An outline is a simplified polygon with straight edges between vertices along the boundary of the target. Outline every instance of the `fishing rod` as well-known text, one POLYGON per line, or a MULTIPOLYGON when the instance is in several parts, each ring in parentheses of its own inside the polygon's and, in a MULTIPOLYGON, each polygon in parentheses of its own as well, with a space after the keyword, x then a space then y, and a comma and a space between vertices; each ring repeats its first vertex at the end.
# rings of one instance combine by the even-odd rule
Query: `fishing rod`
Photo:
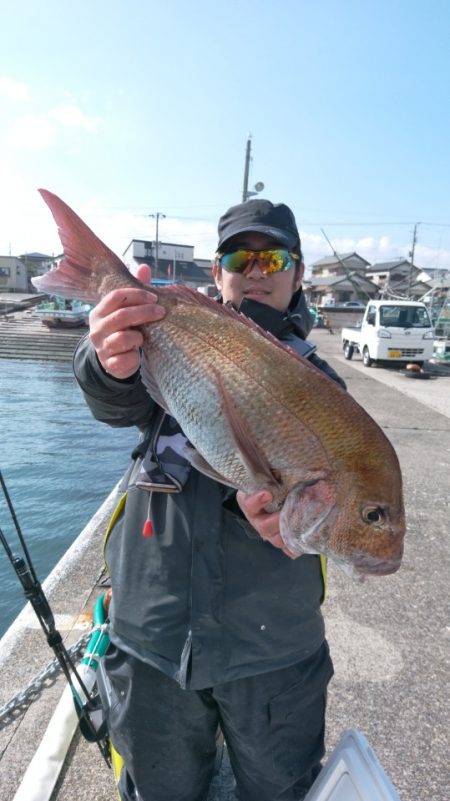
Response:
POLYGON ((93 696, 84 683, 70 655, 63 642, 62 637, 56 626, 54 616, 47 598, 37 576, 10 496, 1 471, 0 472, 0 485, 12 519, 23 554, 19 556, 14 554, 1 528, 0 529, 0 541, 11 564, 22 586, 25 597, 30 603, 37 617, 46 637, 48 644, 53 651, 71 690, 80 727, 81 732, 86 739, 97 744, 104 759, 109 767, 111 766, 109 755, 109 744, 106 734, 106 726, 103 722, 99 727, 95 726, 90 715, 100 710, 100 703, 97 695, 93 696), (84 702, 81 696, 80 689, 85 698, 84 702))

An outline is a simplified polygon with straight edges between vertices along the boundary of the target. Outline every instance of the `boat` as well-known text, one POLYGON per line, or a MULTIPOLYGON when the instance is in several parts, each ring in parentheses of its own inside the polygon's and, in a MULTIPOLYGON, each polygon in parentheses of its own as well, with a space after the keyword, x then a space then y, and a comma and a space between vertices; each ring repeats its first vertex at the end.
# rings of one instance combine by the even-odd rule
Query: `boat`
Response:
POLYGON ((43 302, 36 307, 35 312, 45 326, 52 328, 76 328, 87 325, 89 313, 93 307, 88 304, 84 304, 78 301, 66 301, 62 299, 56 298, 54 300, 43 302))

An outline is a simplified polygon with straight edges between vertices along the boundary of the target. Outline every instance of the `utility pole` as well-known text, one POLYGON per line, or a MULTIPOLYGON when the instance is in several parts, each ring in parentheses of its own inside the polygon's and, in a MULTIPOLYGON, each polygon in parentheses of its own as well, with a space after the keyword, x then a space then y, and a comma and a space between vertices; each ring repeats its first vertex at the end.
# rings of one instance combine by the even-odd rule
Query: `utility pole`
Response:
POLYGON ((154 278, 156 279, 158 276, 158 259, 159 237, 159 219, 163 219, 167 216, 163 213, 157 212, 158 213, 147 215, 151 218, 154 218, 156 221, 156 228, 155 251, 155 274, 154 278))
POLYGON ((242 198, 242 202, 246 202, 248 198, 248 190, 249 168, 251 156, 251 134, 249 134, 247 140, 245 161, 244 174, 243 191, 242 198))
POLYGON ((414 266, 414 260, 415 248, 417 241, 417 229, 421 222, 417 222, 414 226, 412 245, 410 252, 409 250, 409 255, 411 260, 411 264, 409 273, 408 296, 409 300, 411 295, 412 275, 412 271, 414 266))
POLYGON ((249 169, 251 158, 251 141, 252 137, 250 133, 247 140, 244 173, 243 189, 242 196, 242 202, 246 202, 249 198, 257 194, 264 189, 264 184, 261 182, 256 183, 254 187, 255 191, 249 191, 248 188, 249 173, 249 169))

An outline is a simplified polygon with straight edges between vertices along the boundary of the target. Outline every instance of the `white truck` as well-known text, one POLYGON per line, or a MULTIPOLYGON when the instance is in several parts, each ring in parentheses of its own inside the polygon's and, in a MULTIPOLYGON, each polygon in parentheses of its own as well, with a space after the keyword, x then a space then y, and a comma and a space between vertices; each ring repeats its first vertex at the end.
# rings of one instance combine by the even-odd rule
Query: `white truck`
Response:
POLYGON ((379 362, 398 363, 406 362, 421 365, 433 356, 434 330, 425 304, 413 301, 371 300, 367 304, 361 325, 357 327, 347 327, 342 329, 342 342, 345 358, 351 360, 354 353, 360 353, 366 368, 379 362))

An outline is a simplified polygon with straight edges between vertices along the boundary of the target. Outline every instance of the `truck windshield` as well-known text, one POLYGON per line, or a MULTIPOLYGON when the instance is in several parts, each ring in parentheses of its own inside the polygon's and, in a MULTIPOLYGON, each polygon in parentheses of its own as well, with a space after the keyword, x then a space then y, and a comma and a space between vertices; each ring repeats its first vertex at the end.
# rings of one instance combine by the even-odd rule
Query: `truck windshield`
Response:
POLYGON ((406 328, 410 327, 421 328, 427 328, 431 327, 431 322, 427 310, 423 307, 397 305, 392 306, 382 306, 380 309, 380 325, 387 327, 397 327, 406 328))

